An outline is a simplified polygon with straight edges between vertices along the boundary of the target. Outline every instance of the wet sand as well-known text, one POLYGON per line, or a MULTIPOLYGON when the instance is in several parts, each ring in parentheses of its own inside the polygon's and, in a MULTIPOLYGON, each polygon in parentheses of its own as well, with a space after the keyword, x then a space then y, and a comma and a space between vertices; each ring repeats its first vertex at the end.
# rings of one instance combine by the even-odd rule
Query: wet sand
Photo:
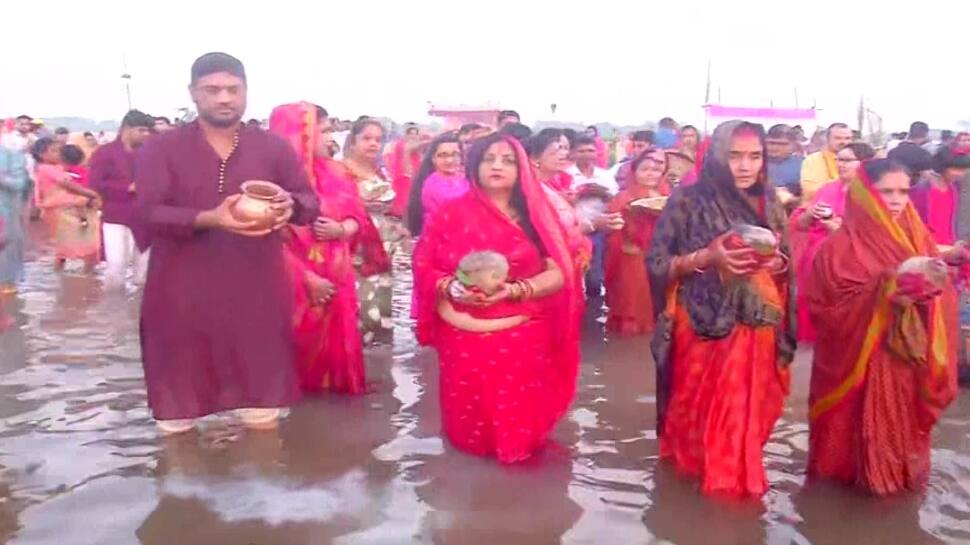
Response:
POLYGON ((293 408, 277 432, 246 432, 230 419, 209 418, 199 433, 171 439, 159 437, 147 409, 138 349, 137 296, 106 295, 98 278, 82 277, 76 267, 64 276, 53 275, 49 257, 28 263, 28 281, 17 297, 3 301, 18 325, 0 336, 0 544, 144 545, 450 544, 796 544, 911 545, 970 542, 970 400, 966 389, 945 415, 934 436, 933 471, 925 492, 879 501, 825 483, 804 484, 807 441, 806 402, 810 352, 801 350, 793 372, 793 392, 764 455, 772 488, 762 502, 725 502, 701 498, 692 481, 681 478, 659 459, 654 430, 654 373, 646 339, 604 340, 602 325, 592 314, 587 318, 581 385, 571 413, 556 430, 553 443, 528 463, 509 468, 455 451, 442 439, 439 422, 436 359, 432 352, 416 348, 407 317, 409 274, 398 274, 394 347, 372 347, 366 356, 373 393, 362 397, 313 396, 293 408))

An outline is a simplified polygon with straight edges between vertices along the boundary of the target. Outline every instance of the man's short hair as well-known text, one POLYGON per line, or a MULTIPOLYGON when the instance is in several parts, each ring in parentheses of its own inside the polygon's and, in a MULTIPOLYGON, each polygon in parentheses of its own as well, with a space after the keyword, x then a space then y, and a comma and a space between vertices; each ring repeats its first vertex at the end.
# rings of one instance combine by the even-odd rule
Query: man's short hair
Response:
POLYGON ((121 125, 123 127, 138 127, 150 129, 154 127, 155 121, 154 117, 138 110, 131 110, 123 117, 121 125))

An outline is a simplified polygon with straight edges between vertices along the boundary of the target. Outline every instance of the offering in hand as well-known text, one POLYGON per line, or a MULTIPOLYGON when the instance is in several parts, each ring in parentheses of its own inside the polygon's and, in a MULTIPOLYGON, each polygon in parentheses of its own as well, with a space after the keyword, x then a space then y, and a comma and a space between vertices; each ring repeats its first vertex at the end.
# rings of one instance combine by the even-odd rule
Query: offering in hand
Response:
POLYGON ((934 296, 941 293, 947 279, 948 273, 947 265, 942 259, 922 256, 916 256, 908 259, 901 264, 897 270, 897 286, 901 295, 908 296, 917 299, 934 296))
POLYGON ((650 197, 638 199, 630 202, 629 207, 634 211, 646 211, 654 213, 660 213, 666 204, 668 197, 662 196, 650 197))
POLYGON ((770 230, 762 227, 750 225, 740 225, 732 229, 737 236, 736 241, 740 241, 741 245, 752 248, 760 257, 772 257, 776 252, 779 242, 774 233, 770 230))
POLYGON ((464 256, 459 263, 456 277, 466 288, 479 291, 487 297, 498 292, 507 281, 509 270, 509 264, 506 258, 502 254, 492 251, 477 251, 464 256))
POLYGON ((598 196, 592 195, 584 196, 581 190, 575 205, 575 209, 577 214, 581 219, 592 223, 603 214, 606 208, 606 200, 598 196))
POLYGON ((363 181, 359 184, 359 193, 362 199, 366 201, 387 202, 394 200, 396 194, 390 182, 376 177, 372 179, 363 181))
MULTIPOLYGON (((456 275, 458 283, 452 284, 451 296, 456 297, 462 293, 454 293, 456 289, 460 292, 462 288, 475 294, 479 299, 483 300, 499 291, 508 279, 509 265, 507 259, 501 254, 491 251, 480 251, 468 254, 460 261, 456 275)), ((457 311, 448 299, 443 299, 438 304, 437 311, 442 320, 458 329, 471 332, 484 333, 499 331, 517 326, 527 321, 528 317, 524 315, 517 315, 495 318, 477 318, 466 312, 457 311)))

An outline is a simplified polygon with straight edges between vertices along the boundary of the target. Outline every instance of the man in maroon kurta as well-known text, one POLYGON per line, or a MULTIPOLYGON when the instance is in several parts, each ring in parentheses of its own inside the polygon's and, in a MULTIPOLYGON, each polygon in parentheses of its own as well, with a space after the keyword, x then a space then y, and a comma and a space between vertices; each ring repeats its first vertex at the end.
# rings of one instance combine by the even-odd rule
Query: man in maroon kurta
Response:
POLYGON ((92 156, 89 165, 89 186, 101 196, 103 204, 102 213, 102 239, 107 267, 105 278, 106 285, 117 287, 124 285, 128 263, 135 262, 135 281, 140 284, 144 281, 149 254, 138 252, 132 228, 135 211, 135 194, 134 171, 135 152, 150 137, 155 118, 137 110, 131 110, 124 116, 117 139, 97 149, 92 156))
POLYGON ((260 413, 275 425, 275 409, 292 404, 300 395, 295 371, 291 319, 291 290, 285 268, 282 234, 276 231, 287 223, 308 224, 316 218, 319 204, 291 147, 277 136, 240 124, 246 101, 245 74, 241 62, 225 53, 210 53, 197 60, 192 69, 191 93, 199 112, 199 120, 149 140, 137 158, 138 204, 145 240, 152 252, 142 308, 141 337, 149 405, 164 431, 173 432, 191 430, 195 417, 231 409, 242 409, 243 416, 260 413), (268 180, 282 187, 290 194, 275 206, 280 218, 270 233, 233 217, 230 210, 239 197, 241 183, 248 180, 268 180))

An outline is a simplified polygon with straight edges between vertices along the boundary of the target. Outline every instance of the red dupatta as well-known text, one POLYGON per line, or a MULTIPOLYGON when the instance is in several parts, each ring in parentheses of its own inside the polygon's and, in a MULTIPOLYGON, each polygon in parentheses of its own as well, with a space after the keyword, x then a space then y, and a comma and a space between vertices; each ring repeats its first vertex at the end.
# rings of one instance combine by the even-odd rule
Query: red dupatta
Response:
MULTIPOLYGON (((359 227, 358 231, 349 241, 351 253, 360 253, 362 260, 361 275, 369 276, 390 270, 390 260, 383 246, 379 233, 368 214, 360 197, 355 183, 347 177, 340 175, 338 165, 331 159, 315 157, 313 152, 319 132, 316 107, 306 102, 280 106, 273 111, 270 120, 270 130, 288 141, 295 150, 308 175, 321 203, 321 215, 335 220, 354 219, 359 227)), ((290 226, 293 243, 306 249, 305 259, 314 262, 320 262, 322 242, 315 240, 311 227, 290 226)))
MULTIPOLYGON (((563 276, 563 287, 558 292, 540 300, 530 301, 524 306, 544 300, 551 308, 548 315, 557 340, 553 357, 567 386, 560 407, 565 411, 574 393, 580 355, 581 298, 577 276, 568 244, 565 230, 543 187, 534 177, 525 151, 515 139, 505 136, 497 137, 511 146, 516 154, 519 184, 529 211, 529 217, 546 256, 554 261, 563 276)), ((447 204, 432 219, 422 236, 422 242, 415 254, 414 267, 416 286, 420 291, 418 298, 417 335, 421 344, 434 344, 437 333, 435 326, 437 318, 436 308, 439 296, 436 284, 444 277, 454 274, 454 270, 440 270, 431 255, 437 252, 450 252, 456 248, 447 248, 438 240, 431 240, 439 230, 450 239, 480 235, 486 231, 489 248, 514 254, 515 249, 503 247, 510 245, 509 238, 503 235, 511 229, 521 231, 521 227, 497 208, 479 186, 476 172, 472 172, 472 184, 467 195, 447 204), (443 212, 457 206, 475 207, 460 218, 462 225, 438 225, 447 214, 443 212), (474 222, 474 233, 469 233, 467 221, 474 221, 481 217, 487 220, 474 222)), ((451 242, 451 246, 460 247, 464 244, 451 242)), ((454 255, 456 261, 462 255, 454 255)))
POLYGON ((955 395, 956 331, 956 291, 948 284, 942 296, 930 300, 922 310, 916 304, 900 308, 891 301, 896 289, 896 268, 911 256, 939 256, 936 244, 910 202, 895 221, 861 169, 862 178, 849 184, 843 226, 831 236, 815 259, 813 276, 809 285, 808 299, 818 332, 809 419, 814 421, 837 406, 865 383, 869 365, 878 351, 887 350, 887 345, 899 346, 901 342, 909 351, 905 363, 912 365, 926 414, 934 421, 955 395))

